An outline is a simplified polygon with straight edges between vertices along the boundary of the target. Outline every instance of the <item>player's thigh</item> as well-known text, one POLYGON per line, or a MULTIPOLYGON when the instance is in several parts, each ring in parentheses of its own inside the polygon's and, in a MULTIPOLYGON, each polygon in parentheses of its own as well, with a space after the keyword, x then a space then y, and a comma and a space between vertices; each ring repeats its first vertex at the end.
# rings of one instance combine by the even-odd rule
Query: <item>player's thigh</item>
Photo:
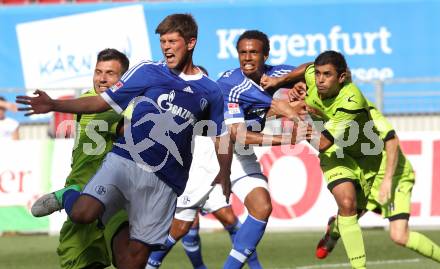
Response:
POLYGON ((400 219, 404 219, 408 220, 410 216, 411 206, 411 201, 412 191, 414 184, 414 177, 411 173, 407 175, 403 174, 401 175, 397 175, 393 177, 393 188, 391 192, 391 198, 389 202, 385 204, 381 205, 378 200, 378 196, 381 182, 382 184, 383 177, 377 177, 371 191, 371 194, 369 198, 368 209, 371 210, 375 206, 380 209, 381 213, 384 218, 387 218, 391 221, 400 219))
POLYGON ((130 202, 127 205, 130 227, 130 238, 143 243, 153 249, 158 247, 162 247, 167 237, 175 211, 176 206, 177 194, 165 183, 157 177, 154 173, 148 172, 139 167, 133 161, 133 167, 130 168, 133 176, 129 179, 131 188, 127 192, 127 198, 130 202))
MULTIPOLYGON (((132 161, 123 158, 113 153, 108 153, 101 167, 92 179, 87 184, 84 188, 79 200, 81 199, 88 200, 95 205, 95 209, 101 208, 101 212, 100 217, 104 224, 117 212, 122 209, 127 202, 125 197, 122 191, 128 189, 128 179, 130 176, 130 169, 132 161)), ((95 210, 91 208, 93 207, 87 208, 88 203, 84 203, 84 207, 83 210, 95 210)))
POLYGON ((176 218, 174 218, 171 225, 170 231, 169 233, 172 238, 176 240, 176 241, 181 239, 181 238, 187 234, 191 227, 193 223, 193 221, 188 221, 180 220, 176 218))
POLYGON ((97 265, 101 264, 102 268, 110 265, 110 259, 106 247, 103 231, 96 222, 89 224, 76 224, 68 219, 64 223, 60 232, 59 245, 57 249, 57 253, 60 259, 60 267, 64 269, 83 268, 94 264, 97 265))
POLYGON ((365 209, 371 187, 372 181, 365 178, 361 168, 359 166, 355 159, 346 154, 342 158, 338 158, 335 152, 327 152, 319 154, 321 168, 327 183, 327 187, 334 196, 340 206, 350 203, 346 200, 351 200, 358 209, 365 209))
POLYGON ((126 210, 120 210, 112 216, 107 222, 104 228, 104 235, 106 247, 109 256, 112 260, 113 264, 115 264, 115 258, 113 253, 118 253, 122 249, 127 247, 128 243, 128 234, 126 237, 116 236, 124 229, 128 229, 128 215, 126 210))

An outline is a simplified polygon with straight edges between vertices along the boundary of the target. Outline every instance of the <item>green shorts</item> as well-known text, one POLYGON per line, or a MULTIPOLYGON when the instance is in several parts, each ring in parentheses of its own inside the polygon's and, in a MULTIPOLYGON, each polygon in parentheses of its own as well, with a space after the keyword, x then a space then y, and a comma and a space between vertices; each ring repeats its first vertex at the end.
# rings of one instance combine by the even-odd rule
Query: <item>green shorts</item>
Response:
POLYGON ((60 232, 59 245, 57 251, 60 258, 60 266, 64 269, 80 269, 92 264, 99 263, 103 264, 106 267, 110 266, 112 260, 111 243, 114 235, 119 229, 121 225, 128 221, 128 217, 125 211, 120 211, 112 217, 106 225, 105 228, 99 227, 97 220, 96 222, 89 224, 76 224, 70 221, 70 219, 64 222, 63 226, 60 232))
POLYGON ((367 209, 370 211, 380 212, 383 217, 390 220, 401 219, 408 219, 410 215, 411 205, 411 197, 412 191, 415 181, 415 176, 411 165, 402 154, 401 154, 393 179, 393 181, 390 201, 386 205, 381 205, 378 201, 380 187, 384 177, 385 169, 385 163, 382 164, 380 169, 374 180, 368 200, 367 209))
MULTIPOLYGON (((362 162, 346 154, 344 154, 343 158, 338 158, 335 151, 328 151, 319 154, 321 168, 328 185, 327 186, 330 191, 337 185, 344 182, 351 182, 356 186, 357 206, 360 209, 365 209, 367 204, 367 197, 369 196, 373 180, 370 172, 370 168, 366 169, 362 168, 364 164, 369 162, 362 162)), ((368 163, 377 163, 377 161, 370 162, 368 163)))
POLYGON ((100 263, 106 266, 110 266, 110 259, 107 250, 103 230, 97 227, 97 222, 89 224, 75 224, 69 219, 64 222, 64 223, 60 232, 59 245, 57 249, 57 252, 60 259, 60 267, 64 269, 79 269, 95 263, 100 263))

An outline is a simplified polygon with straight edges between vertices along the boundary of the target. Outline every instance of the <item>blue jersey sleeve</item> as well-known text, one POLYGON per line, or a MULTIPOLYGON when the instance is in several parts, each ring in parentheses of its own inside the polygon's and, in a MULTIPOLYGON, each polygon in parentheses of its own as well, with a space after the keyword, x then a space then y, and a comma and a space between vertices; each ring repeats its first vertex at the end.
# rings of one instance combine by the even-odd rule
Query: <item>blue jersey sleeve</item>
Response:
POLYGON ((155 63, 146 61, 148 62, 142 62, 133 67, 126 72, 116 84, 111 87, 101 95, 106 102, 118 113, 122 113, 127 107, 132 100, 138 96, 142 96, 145 91, 152 85, 154 84, 154 80, 155 76, 154 67, 159 67, 155 63))

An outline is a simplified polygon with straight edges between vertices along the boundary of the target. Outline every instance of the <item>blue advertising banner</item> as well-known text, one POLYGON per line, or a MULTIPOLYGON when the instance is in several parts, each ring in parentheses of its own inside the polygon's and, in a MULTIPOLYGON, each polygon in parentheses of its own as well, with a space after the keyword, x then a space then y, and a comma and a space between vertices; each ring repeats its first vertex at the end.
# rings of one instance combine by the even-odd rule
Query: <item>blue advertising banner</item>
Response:
MULTIPOLYGON (((330 49, 341 51, 346 57, 354 78, 360 80, 418 77, 440 77, 439 60, 440 37, 438 30, 440 11, 440 1, 308 1, 216 1, 120 4, 56 5, 44 5, 0 8, 0 53, 2 60, 0 64, 0 88, 86 88, 92 86, 92 77, 96 53, 107 47, 115 47, 127 53, 132 63, 146 58, 160 61, 162 57, 155 28, 164 17, 172 13, 192 13, 199 24, 199 36, 195 54, 195 63, 204 66, 214 79, 224 71, 238 66, 235 43, 239 35, 246 29, 257 29, 266 33, 272 42, 268 64, 289 64, 296 65, 313 60, 320 52, 330 49)), ((389 100, 385 92, 384 112, 388 113, 401 112, 440 112, 440 97, 428 100, 433 106, 399 106, 399 102, 408 102, 408 99, 398 99, 415 91, 414 85, 394 85, 385 90, 390 91, 389 100)), ((374 100, 374 90, 371 84, 362 85, 365 95, 374 100)), ((428 84, 417 87, 436 93, 435 85, 428 84)))

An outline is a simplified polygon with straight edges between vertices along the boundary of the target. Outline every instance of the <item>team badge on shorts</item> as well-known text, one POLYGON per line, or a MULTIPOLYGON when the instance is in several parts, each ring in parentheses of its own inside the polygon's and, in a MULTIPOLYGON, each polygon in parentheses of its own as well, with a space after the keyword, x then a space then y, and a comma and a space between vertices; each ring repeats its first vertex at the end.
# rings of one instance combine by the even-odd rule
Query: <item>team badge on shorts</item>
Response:
POLYGON ((184 195, 182 198, 183 201, 182 202, 183 205, 186 205, 190 203, 191 199, 188 197, 190 196, 184 195))
POLYGON ((95 185, 95 192, 99 195, 104 195, 106 193, 106 189, 105 187, 101 185, 97 185, 96 187, 95 185))
POLYGON ((237 103, 228 103, 228 110, 229 114, 238 114, 240 113, 239 104, 237 103))

